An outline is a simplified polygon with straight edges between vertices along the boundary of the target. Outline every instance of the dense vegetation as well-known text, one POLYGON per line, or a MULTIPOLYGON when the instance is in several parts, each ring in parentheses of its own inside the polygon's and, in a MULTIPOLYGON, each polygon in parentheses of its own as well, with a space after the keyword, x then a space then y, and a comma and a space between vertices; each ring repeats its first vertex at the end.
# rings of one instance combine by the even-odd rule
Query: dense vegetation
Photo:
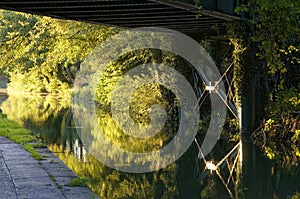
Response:
POLYGON ((0 72, 8 76, 10 81, 9 89, 13 91, 33 92, 62 93, 67 91, 73 83, 75 75, 86 55, 98 44, 110 35, 116 33, 115 29, 103 26, 99 26, 77 22, 52 19, 48 17, 44 17, 8 11, 0 10, 0 54, 2 59, 0 61, 0 72))
POLYGON ((257 130, 253 136, 265 134, 267 141, 265 150, 269 158, 273 159, 277 159, 282 163, 288 165, 298 165, 300 156, 299 150, 300 142, 299 130, 300 126, 300 68, 300 2, 297 0, 279 1, 265 0, 249 0, 246 5, 241 6, 238 10, 243 12, 245 17, 249 19, 247 24, 249 28, 244 28, 246 31, 238 33, 239 35, 243 34, 243 38, 247 38, 248 44, 251 42, 257 47, 255 53, 257 60, 255 69, 259 71, 260 78, 256 81, 264 81, 266 86, 262 91, 268 96, 267 103, 260 107, 264 113, 260 121, 261 125, 257 130), (266 75, 263 74, 266 70, 266 75))

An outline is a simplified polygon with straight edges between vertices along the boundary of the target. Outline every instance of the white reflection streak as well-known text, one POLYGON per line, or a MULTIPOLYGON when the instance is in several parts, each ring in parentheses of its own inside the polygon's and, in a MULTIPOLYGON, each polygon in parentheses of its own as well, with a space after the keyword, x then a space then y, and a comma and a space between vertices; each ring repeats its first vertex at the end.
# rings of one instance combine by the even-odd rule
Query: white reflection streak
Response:
POLYGON ((199 160, 201 155, 205 165, 205 167, 201 175, 199 176, 204 178, 207 174, 207 170, 209 170, 211 174, 214 170, 232 199, 233 195, 231 189, 230 190, 229 185, 231 181, 235 184, 235 180, 233 175, 236 170, 237 174, 242 165, 242 145, 241 141, 234 146, 231 151, 226 154, 216 165, 213 160, 209 161, 206 160, 203 154, 200 146, 196 138, 194 139, 199 151, 198 156, 199 160), (225 181, 220 172, 221 172, 221 166, 223 163, 227 163, 227 168, 229 172, 229 175, 226 181, 225 181), (234 163, 230 164, 230 159, 231 159, 234 158, 233 162, 234 163))

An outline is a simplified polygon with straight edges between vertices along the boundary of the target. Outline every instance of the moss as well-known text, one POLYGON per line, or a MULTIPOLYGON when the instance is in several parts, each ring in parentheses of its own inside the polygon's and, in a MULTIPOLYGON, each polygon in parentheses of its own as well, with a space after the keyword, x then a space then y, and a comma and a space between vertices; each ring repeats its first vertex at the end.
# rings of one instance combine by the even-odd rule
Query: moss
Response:
POLYGON ((5 114, 0 113, 0 136, 2 136, 6 137, 16 143, 21 144, 24 149, 29 152, 34 159, 38 160, 42 160, 44 158, 34 149, 45 145, 40 143, 40 140, 36 137, 30 134, 28 130, 21 127, 16 123, 8 119, 7 118, 5 114))
POLYGON ((55 177, 53 175, 49 174, 49 176, 52 181, 56 181, 55 177))
POLYGON ((62 185, 56 184, 56 185, 58 189, 62 189, 64 187, 62 185))

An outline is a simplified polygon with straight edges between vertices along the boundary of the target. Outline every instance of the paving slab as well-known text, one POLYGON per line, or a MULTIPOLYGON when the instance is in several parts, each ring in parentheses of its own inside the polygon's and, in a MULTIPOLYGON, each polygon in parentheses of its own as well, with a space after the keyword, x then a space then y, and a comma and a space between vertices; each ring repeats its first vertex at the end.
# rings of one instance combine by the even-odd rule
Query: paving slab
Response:
POLYGON ((78 177, 52 153, 47 148, 37 149, 41 155, 45 155, 46 159, 39 161, 33 159, 29 153, 23 149, 21 145, 14 143, 8 139, 0 136, 0 199, 61 199, 81 199, 98 198, 88 187, 68 187, 67 184, 71 182, 73 178, 78 177))

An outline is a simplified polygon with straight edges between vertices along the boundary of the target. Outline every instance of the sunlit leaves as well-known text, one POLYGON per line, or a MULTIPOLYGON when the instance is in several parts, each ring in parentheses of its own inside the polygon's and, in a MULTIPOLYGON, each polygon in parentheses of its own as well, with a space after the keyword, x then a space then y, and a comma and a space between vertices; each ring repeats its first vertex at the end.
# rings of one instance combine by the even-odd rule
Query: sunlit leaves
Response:
POLYGON ((274 159, 275 158, 275 154, 274 153, 269 147, 265 147, 265 150, 264 148, 266 155, 267 153, 267 157, 270 159, 274 159))
POLYGON ((0 64, 0 69, 15 81, 10 85, 11 89, 34 92, 53 92, 57 93, 69 88, 78 69, 80 64, 95 46, 118 30, 107 27, 88 24, 72 21, 61 20, 8 11, 1 11, 0 14, 1 21, 0 26, 0 53, 1 57, 0 64), (24 86, 12 87, 15 85, 21 85, 21 81, 24 86), (26 78, 19 79, 15 75, 26 78))
POLYGON ((300 22, 300 1, 296 0, 250 0, 236 11, 243 11, 248 16, 253 28, 254 33, 252 37, 253 41, 257 42, 261 51, 256 55, 266 60, 271 74, 275 74, 278 70, 282 73, 286 73, 286 66, 287 62, 293 64, 299 64, 300 22))

